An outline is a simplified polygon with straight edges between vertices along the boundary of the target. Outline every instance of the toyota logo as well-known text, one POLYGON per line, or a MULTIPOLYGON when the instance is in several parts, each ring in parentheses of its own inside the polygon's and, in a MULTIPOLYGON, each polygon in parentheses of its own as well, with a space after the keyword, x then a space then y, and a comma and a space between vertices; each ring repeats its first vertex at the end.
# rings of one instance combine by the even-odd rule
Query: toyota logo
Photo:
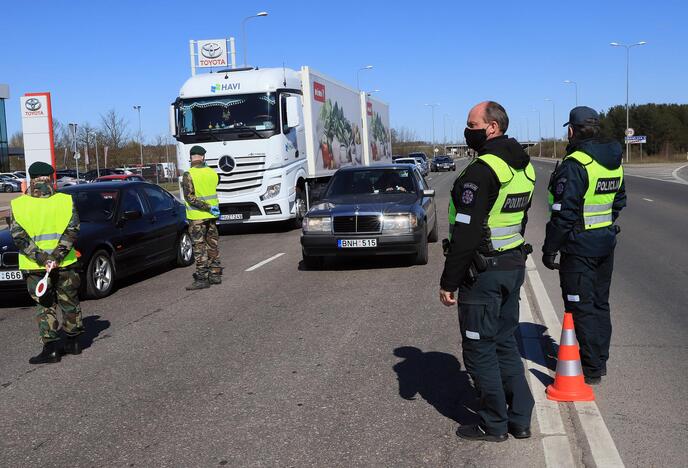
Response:
POLYGON ((202 46, 201 50, 201 54, 205 57, 209 59, 213 59, 218 57, 222 54, 222 50, 221 46, 217 43, 207 43, 202 46))
POLYGON ((30 98, 26 100, 25 105, 26 109, 33 112, 37 111, 41 108, 41 104, 39 100, 36 98, 30 98))
POLYGON ((225 173, 229 173, 234 169, 236 165, 235 161, 231 156, 225 155, 220 158, 218 162, 218 167, 225 173))

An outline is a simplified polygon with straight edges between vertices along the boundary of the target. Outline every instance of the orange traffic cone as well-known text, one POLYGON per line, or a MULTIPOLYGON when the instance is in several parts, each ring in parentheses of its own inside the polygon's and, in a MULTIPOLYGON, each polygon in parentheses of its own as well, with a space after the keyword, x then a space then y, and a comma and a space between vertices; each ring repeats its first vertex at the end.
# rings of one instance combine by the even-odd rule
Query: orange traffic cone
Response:
POLYGON ((584 378, 580 359, 579 348, 575 333, 573 318, 571 312, 565 312, 559 349, 558 358, 554 383, 546 388, 547 399, 563 402, 584 401, 590 401, 594 400, 594 394, 592 388, 584 382, 584 378))

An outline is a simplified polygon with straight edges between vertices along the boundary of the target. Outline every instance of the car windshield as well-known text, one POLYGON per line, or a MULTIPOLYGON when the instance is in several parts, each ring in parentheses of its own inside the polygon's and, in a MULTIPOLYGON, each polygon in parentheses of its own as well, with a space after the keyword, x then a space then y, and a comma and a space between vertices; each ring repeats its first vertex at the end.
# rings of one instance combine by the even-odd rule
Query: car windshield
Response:
POLYGON ((437 162, 443 163, 447 162, 451 162, 451 158, 444 156, 439 156, 435 158, 436 163, 437 162))
POLYGON ((226 139, 236 139, 240 133, 243 139, 247 133, 254 133, 247 138, 264 138, 277 132, 279 119, 279 108, 276 102, 276 93, 257 93, 249 94, 180 100, 177 104, 179 137, 183 141, 211 141, 219 139, 219 133, 226 139), (266 132, 265 136, 257 132, 266 132))
POLYGON ((426 159, 426 158, 425 154, 421 153, 411 153, 407 156, 410 158, 421 158, 424 162, 426 159))
POLYGON ((113 216, 116 208, 119 195, 119 190, 88 190, 74 193, 73 197, 79 217, 82 222, 100 222, 110 220, 113 216))
POLYGON ((331 182, 325 195, 326 198, 338 197, 348 195, 374 195, 382 193, 416 193, 412 171, 408 169, 371 169, 369 170, 343 171, 335 174, 331 182))
POLYGON ((400 164, 417 164, 417 160, 413 158, 400 158, 396 160, 393 162, 400 164))

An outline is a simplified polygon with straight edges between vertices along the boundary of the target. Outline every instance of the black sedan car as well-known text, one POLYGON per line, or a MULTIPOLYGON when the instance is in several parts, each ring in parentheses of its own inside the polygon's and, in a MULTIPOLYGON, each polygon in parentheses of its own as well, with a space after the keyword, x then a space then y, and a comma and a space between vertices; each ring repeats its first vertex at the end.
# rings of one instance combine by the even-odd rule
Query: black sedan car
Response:
MULTIPOLYGON (((81 229, 75 246, 80 258, 80 265, 82 269, 82 295, 92 298, 105 297, 113 291, 117 279, 163 264, 189 265, 193 262, 192 245, 187 230, 185 207, 167 191, 155 185, 143 182, 106 182, 66 187, 59 191, 72 195, 81 221, 81 229)), ((26 291, 25 282, 18 268, 18 253, 8 229, 0 231, 0 292, 26 291)))
POLYGON ((438 172, 446 170, 447 171, 456 171, 456 165, 454 161, 450 156, 444 155, 439 155, 434 158, 431 162, 431 172, 438 172))
POLYGON ((408 255, 417 264, 426 264, 428 260, 428 242, 436 242, 438 238, 437 216, 434 198, 435 192, 429 188, 415 165, 405 164, 394 164, 367 167, 345 168, 338 170, 330 180, 320 201, 310 209, 304 219, 301 240, 304 265, 309 268, 320 268, 324 257, 359 255, 408 255))

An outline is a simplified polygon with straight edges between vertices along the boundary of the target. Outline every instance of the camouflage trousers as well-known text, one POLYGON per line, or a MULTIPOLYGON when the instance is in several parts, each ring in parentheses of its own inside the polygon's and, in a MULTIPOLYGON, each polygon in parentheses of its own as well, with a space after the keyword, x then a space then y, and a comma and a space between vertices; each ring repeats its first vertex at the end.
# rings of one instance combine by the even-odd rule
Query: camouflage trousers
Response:
POLYGON ((50 274, 48 288, 44 295, 40 298, 35 295, 36 286, 43 278, 44 272, 25 272, 28 291, 32 298, 37 304, 35 318, 38 324, 40 337, 43 343, 54 341, 59 339, 58 331, 60 326, 57 316, 57 307, 62 310, 62 327, 65 333, 70 336, 76 336, 84 331, 81 314, 80 303, 78 293, 81 282, 79 274, 74 268, 52 270, 50 274))
POLYGON ((202 278, 206 278, 210 275, 222 275, 222 269, 219 257, 219 252, 218 248, 219 238, 218 228, 214 219, 208 220, 193 220, 189 221, 189 232, 193 246, 193 250, 196 267, 196 276, 202 278))

